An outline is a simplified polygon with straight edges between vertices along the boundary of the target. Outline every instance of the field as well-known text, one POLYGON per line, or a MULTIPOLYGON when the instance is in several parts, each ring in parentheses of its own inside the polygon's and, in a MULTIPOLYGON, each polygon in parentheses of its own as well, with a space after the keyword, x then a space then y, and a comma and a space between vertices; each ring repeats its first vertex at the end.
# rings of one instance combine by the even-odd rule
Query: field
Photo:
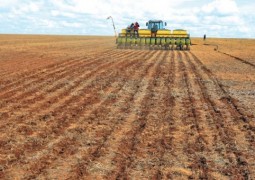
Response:
POLYGON ((193 39, 191 51, 176 51, 116 49, 113 37, 71 36, 0 35, 0 179, 102 179, 193 179, 255 179, 255 40, 233 39, 208 39, 205 43, 200 39, 193 39), (219 51, 215 50, 217 44, 219 51))

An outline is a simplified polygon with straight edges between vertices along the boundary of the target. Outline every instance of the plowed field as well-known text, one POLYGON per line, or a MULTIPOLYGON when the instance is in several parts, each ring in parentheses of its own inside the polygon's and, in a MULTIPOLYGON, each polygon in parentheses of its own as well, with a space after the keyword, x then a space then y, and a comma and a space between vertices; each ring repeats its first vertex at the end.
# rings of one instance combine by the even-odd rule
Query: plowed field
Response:
POLYGON ((255 41, 250 40, 245 49, 241 52, 236 42, 244 43, 248 41, 212 39, 207 41, 207 45, 198 39, 194 39, 191 51, 138 50, 116 49, 113 38, 103 37, 55 36, 33 36, 1 35, 0 42, 0 179, 111 179, 193 179, 255 179, 255 54, 249 53, 255 50, 255 41), (213 44, 219 44, 219 52, 214 50, 213 44))

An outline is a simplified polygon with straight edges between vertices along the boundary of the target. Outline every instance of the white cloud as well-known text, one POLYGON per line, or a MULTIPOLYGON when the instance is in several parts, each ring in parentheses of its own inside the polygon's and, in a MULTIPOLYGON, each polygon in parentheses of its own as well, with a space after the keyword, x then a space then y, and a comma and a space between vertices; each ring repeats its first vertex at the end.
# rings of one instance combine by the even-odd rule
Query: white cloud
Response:
POLYGON ((239 10, 235 1, 233 0, 215 0, 210 3, 202 7, 202 11, 206 13, 218 13, 222 15, 226 15, 236 13, 240 12, 239 11, 239 10))
POLYGON ((61 16, 71 18, 77 18, 78 17, 75 13, 63 12, 56 10, 52 10, 51 13, 52 16, 61 16))
POLYGON ((49 28, 53 28, 57 26, 57 23, 53 21, 47 19, 43 19, 39 21, 39 25, 45 27, 49 28))
POLYGON ((14 15, 18 16, 31 13, 35 13, 42 9, 43 3, 41 2, 27 2, 29 3, 24 2, 23 3, 13 4, 10 9, 11 9, 11 14, 14 15))
POLYGON ((114 18, 115 24, 118 31, 122 28, 124 28, 130 23, 134 21, 138 21, 143 29, 145 27, 145 22, 151 19, 162 19, 168 23, 167 28, 172 29, 181 28, 185 28, 191 32, 191 35, 198 36, 206 32, 209 36, 211 35, 215 36, 219 35, 226 36, 251 36, 255 37, 255 33, 251 30, 255 28, 254 9, 255 3, 247 0, 245 4, 240 0, 239 1, 229 0, 180 0, 175 2, 167 0, 157 0, 156 2, 152 0, 98 0, 89 1, 79 0, 56 0, 52 1, 46 0, 39 0, 35 1, 29 0, 0 0, 0 14, 1 22, 4 18, 6 24, 1 23, 5 29, 1 29, 0 32, 4 32, 8 33, 8 29, 14 29, 10 24, 15 24, 17 33, 23 29, 27 28, 29 31, 55 33, 71 33, 78 34, 83 33, 90 34, 113 35, 111 21, 105 19, 110 15, 114 18), (18 28, 19 25, 24 28, 18 28))
POLYGON ((0 8, 6 8, 11 7, 16 4, 18 4, 18 0, 0 0, 0 8))
POLYGON ((71 22, 62 21, 60 24, 65 27, 77 28, 82 27, 82 24, 81 23, 71 22))

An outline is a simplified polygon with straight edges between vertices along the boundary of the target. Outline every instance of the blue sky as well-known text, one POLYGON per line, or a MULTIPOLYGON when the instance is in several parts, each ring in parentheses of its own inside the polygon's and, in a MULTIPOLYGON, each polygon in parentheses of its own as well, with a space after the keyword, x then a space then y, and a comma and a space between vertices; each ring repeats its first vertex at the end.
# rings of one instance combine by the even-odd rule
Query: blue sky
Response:
POLYGON ((117 32, 132 22, 139 21, 141 28, 146 28, 145 23, 151 19, 160 19, 168 23, 167 29, 174 29, 183 28, 188 30, 192 36, 201 37, 204 33, 211 37, 253 38, 255 38, 255 1, 253 0, 170 0, 103 0, 36 0, 0 0, 0 34, 61 34, 90 35, 115 35, 110 20, 106 20, 107 16, 112 16, 115 22, 117 32))

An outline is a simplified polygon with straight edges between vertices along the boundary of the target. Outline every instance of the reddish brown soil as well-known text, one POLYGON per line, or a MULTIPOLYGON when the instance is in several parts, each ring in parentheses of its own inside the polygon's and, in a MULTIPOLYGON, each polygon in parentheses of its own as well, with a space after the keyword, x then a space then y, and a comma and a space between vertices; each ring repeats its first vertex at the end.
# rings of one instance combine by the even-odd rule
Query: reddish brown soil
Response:
POLYGON ((0 44, 0 179, 114 179, 118 178, 137 179, 255 179, 255 86, 255 53, 248 57, 243 54, 254 50, 254 40, 234 40, 214 39, 208 40, 206 46, 198 39, 194 39, 191 51, 134 50, 116 49, 113 38, 102 37, 54 36, 35 36, 1 35, 0 44), (248 42, 247 48, 241 53, 236 41, 248 42), (219 44, 219 51, 214 51, 214 44, 219 44))

